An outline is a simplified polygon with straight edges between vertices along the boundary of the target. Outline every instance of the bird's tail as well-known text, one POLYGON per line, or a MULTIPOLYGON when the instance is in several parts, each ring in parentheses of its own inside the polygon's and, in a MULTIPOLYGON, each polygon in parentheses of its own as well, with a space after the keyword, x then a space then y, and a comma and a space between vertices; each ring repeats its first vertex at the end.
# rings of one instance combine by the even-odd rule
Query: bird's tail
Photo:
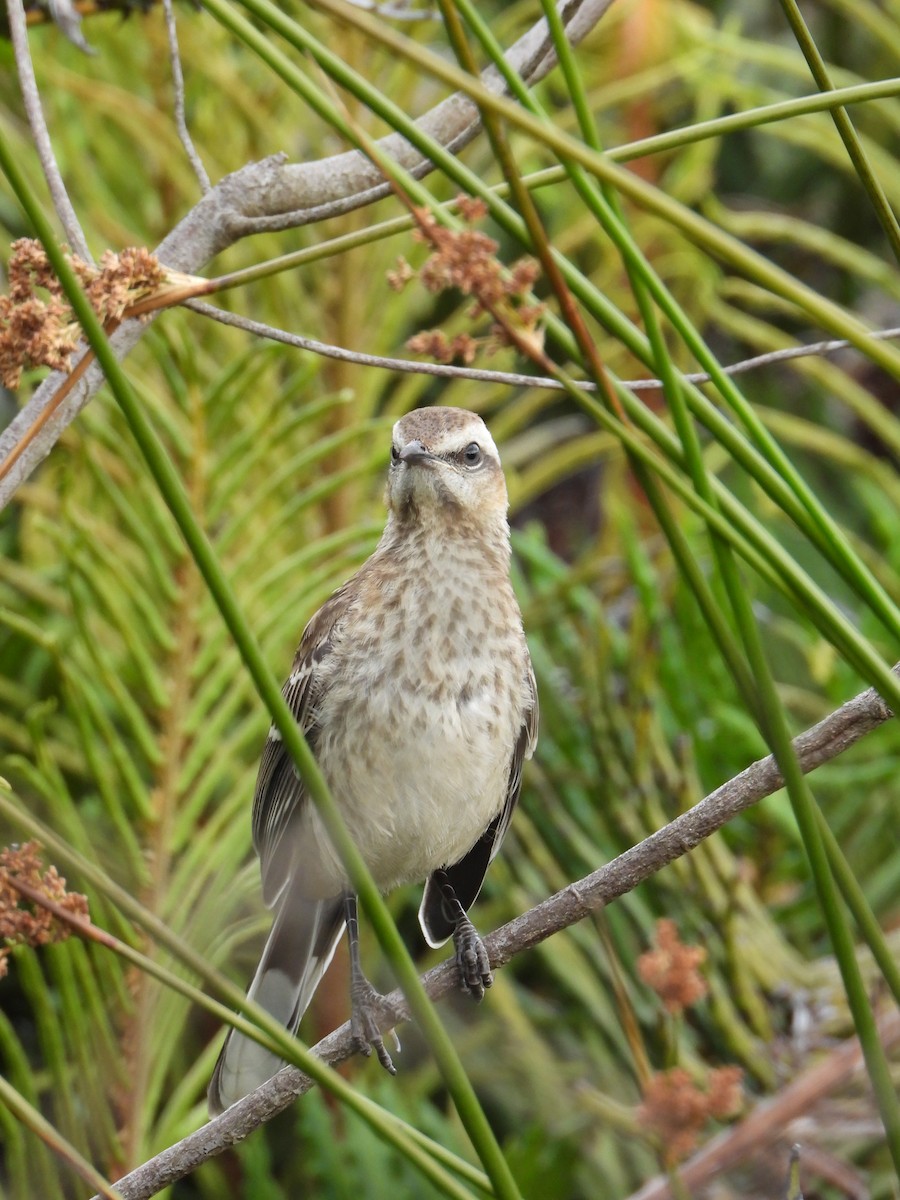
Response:
MULTIPOLYGON (((289 892, 281 902, 254 978, 247 994, 294 1033, 334 953, 344 926, 344 902, 342 898, 314 901, 289 892)), ((237 1031, 230 1029, 218 1060, 208 1090, 208 1104, 211 1117, 217 1115, 275 1074, 283 1064, 279 1057, 237 1031)))

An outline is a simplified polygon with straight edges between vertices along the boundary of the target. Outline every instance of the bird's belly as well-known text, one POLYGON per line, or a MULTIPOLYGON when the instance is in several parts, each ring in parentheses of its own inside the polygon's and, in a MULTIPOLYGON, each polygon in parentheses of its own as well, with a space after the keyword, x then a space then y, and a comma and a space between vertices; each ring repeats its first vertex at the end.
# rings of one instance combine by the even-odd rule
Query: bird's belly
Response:
MULTIPOLYGON (((381 891, 426 877, 432 870, 458 862, 504 806, 514 731, 498 728, 489 699, 467 694, 461 703, 456 692, 450 704, 442 704, 425 695, 398 698, 396 689, 374 689, 366 695, 348 699, 338 719, 324 721, 317 743, 317 759, 351 833, 381 891)), ((315 813, 309 812, 309 832, 317 850, 303 859, 311 865, 307 883, 315 894, 332 895, 348 886, 346 874, 315 813)))

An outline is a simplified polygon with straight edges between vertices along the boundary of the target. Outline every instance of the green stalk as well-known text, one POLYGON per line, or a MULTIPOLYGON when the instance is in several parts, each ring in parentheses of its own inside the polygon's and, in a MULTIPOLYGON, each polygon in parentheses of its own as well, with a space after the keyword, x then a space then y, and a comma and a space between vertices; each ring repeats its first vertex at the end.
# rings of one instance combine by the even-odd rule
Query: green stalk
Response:
MULTIPOLYGON (((615 237, 632 280, 645 322, 651 336, 650 364, 668 385, 670 391, 675 384, 675 376, 652 308, 644 291, 644 286, 658 283, 657 278, 619 220, 615 208, 614 194, 610 188, 605 197, 607 207, 598 209, 602 202, 576 165, 566 162, 565 168, 576 183, 587 187, 586 198, 608 231, 615 237)), ((521 101, 543 117, 537 103, 514 73, 502 65, 502 51, 468 0, 459 0, 459 7, 475 30, 487 51, 507 78, 513 92, 521 101)), ((630 417, 643 427, 674 460, 675 443, 668 431, 635 397, 621 393, 620 402, 630 417)), ((799 577, 796 567, 770 537, 756 540, 771 553, 775 551, 782 568, 787 567, 787 576, 802 584, 801 590, 807 603, 815 612, 821 600, 828 607, 827 598, 819 594, 818 599, 799 577)), ((571 94, 576 97, 580 90, 573 56, 556 17, 551 13, 547 16, 559 42, 557 47, 562 67, 566 71, 571 94)), ((837 637, 846 648, 852 645, 850 655, 859 666, 857 653, 861 648, 856 632, 835 613, 838 618, 837 624, 828 617, 832 638, 837 637)), ((884 685, 895 695, 900 695, 897 682, 884 663, 874 654, 864 651, 868 663, 862 674, 869 679, 868 670, 873 669, 884 685)), ((587 140, 595 139, 586 97, 582 97, 581 105, 576 108, 587 140)), ((672 300, 669 314, 677 326, 690 328, 686 317, 672 300)), ((864 583, 870 577, 860 563, 858 571, 852 574, 855 579, 863 576, 864 598, 869 599, 873 586, 881 596, 877 583, 866 589, 864 583)), ((733 514, 740 506, 719 486, 716 492, 733 514)), ((884 602, 878 611, 888 616, 897 614, 888 597, 884 596, 884 602)), ((579 403, 595 415, 599 409, 595 402, 579 396, 579 403)), ((745 445, 720 416, 719 421, 732 435, 732 444, 745 445)), ((721 371, 716 361, 706 352, 707 365, 721 371)), ((732 647, 728 652, 730 662, 735 665, 739 657, 732 647)), ((739 519, 745 530, 751 518, 742 512, 739 519)), ((759 421, 740 396, 742 406, 749 411, 754 421, 759 421)), ((659 283, 664 303, 669 295, 659 283)), ((783 487, 783 482, 773 471, 769 472, 783 487)), ((724 636, 725 631, 717 620, 716 626, 724 636)), ((726 377, 725 382, 729 390, 734 387, 726 377)), ((752 692, 747 692, 748 702, 752 704, 752 692)), ((545 14, 550 5, 545 3, 545 14)))
MULTIPOLYGON (((711 529, 714 553, 744 641, 755 683, 748 700, 762 731, 772 747, 783 774, 810 865, 860 1041, 897 1171, 900 1176, 900 1105, 891 1085, 891 1076, 859 968, 850 929, 840 905, 819 826, 824 823, 795 754, 784 713, 765 654, 748 593, 742 583, 729 543, 711 529)), ((712 510, 717 507, 695 428, 660 336, 659 326, 643 285, 646 272, 634 271, 632 283, 656 357, 685 457, 685 463, 698 495, 712 510)), ((581 96, 580 79, 571 56, 566 55, 564 32, 551 0, 543 0, 543 8, 565 68, 571 96, 581 96)), ((576 105, 584 137, 592 139, 595 135, 587 104, 576 105)), ((606 199, 618 219, 617 202, 607 193, 606 199)), ((630 268, 639 256, 636 250, 626 261, 630 268)), ((873 920, 866 905, 861 911, 873 920)), ((455 0, 463 8, 468 0, 455 0)), ((515 192, 515 178, 508 179, 515 192)))
POLYGON ((122 1195, 79 1152, 71 1143, 67 1141, 51 1123, 11 1085, 5 1077, 0 1076, 0 1100, 20 1122, 45 1143, 59 1159, 66 1163, 76 1175, 107 1200, 122 1200, 122 1195))
MULTIPOLYGON (((748 464, 748 447, 705 396, 693 405, 737 460, 759 477, 761 465, 766 464, 764 485, 882 622, 892 636, 900 639, 900 610, 855 553, 847 539, 714 356, 691 321, 652 268, 624 225, 615 190, 601 183, 602 197, 581 168, 567 160, 562 164, 578 191, 621 253, 649 337, 653 368, 668 392, 676 385, 677 374, 668 354, 650 298, 657 302, 761 449, 763 458, 748 464)), ((559 14, 549 0, 541 0, 584 139, 599 154, 603 150, 596 138, 592 114, 559 14)), ((517 75, 504 62, 501 48, 469 0, 459 0, 459 7, 519 100, 545 122, 549 119, 517 75)))
MULTIPOLYGON (((825 818, 808 788, 808 781, 803 776, 803 787, 808 796, 808 803, 815 818, 833 876, 826 870, 826 890, 836 880, 856 921, 896 999, 900 1002, 900 971, 886 942, 882 931, 825 818)), ((855 954, 846 924, 839 915, 845 941, 851 942, 849 948, 851 964, 848 994, 853 991, 856 1002, 855 1017, 862 1009, 870 1044, 866 1053, 867 1064, 874 1064, 881 1111, 886 1130, 893 1126, 895 1164, 897 1160, 897 1106, 891 1103, 892 1095, 888 1086, 890 1077, 866 994, 860 995, 861 978, 852 978, 856 965, 855 954)), ((570 94, 576 99, 576 107, 583 133, 588 137, 596 135, 573 55, 551 0, 542 0, 543 5, 569 85, 570 94)), ((770 690, 779 714, 784 739, 799 774, 799 768, 784 718, 783 709, 773 685, 770 690)), ((757 650, 762 654, 757 625, 750 606, 746 603, 745 616, 752 623, 757 650)), ((706 479, 702 458, 696 445, 693 462, 706 479)), ((751 698, 751 709, 755 709, 758 696, 755 686, 751 698)), ((682 428, 687 416, 683 406, 681 416, 682 428)), ((723 551, 731 558, 730 551, 720 542, 723 551)), ((846 961, 842 966, 847 986, 846 961)), ((667 359, 663 351, 657 360, 667 359)), ((741 680, 736 677, 736 682, 741 688, 741 680)), ((682 399, 678 393, 676 404, 682 399)))
MULTIPOLYGON (((524 187, 502 130, 491 111, 482 110, 482 118, 513 197, 517 200, 531 240, 537 251, 562 309, 573 323, 572 331, 581 346, 584 360, 590 364, 600 395, 606 395, 608 409, 612 397, 605 371, 560 274, 529 192, 524 187)), ((752 685, 739 649, 721 615, 684 538, 680 533, 654 476, 643 462, 631 455, 631 464, 665 532, 672 535, 671 546, 677 560, 696 589, 697 598, 737 679, 743 682, 752 698, 752 685)), ((506 63, 501 48, 469 0, 438 0, 453 47, 461 64, 471 72, 475 66, 458 23, 457 8, 461 12, 485 49, 504 76, 513 94, 542 120, 546 115, 520 79, 506 63)), ((662 345, 659 327, 639 280, 633 277, 631 283, 647 325, 656 358, 657 369, 670 387, 673 382, 671 362, 662 345)), ((593 123, 578 78, 574 77, 571 56, 561 60, 585 140, 593 138, 593 123)), ((545 0, 543 7, 559 53, 565 37, 552 0, 545 0)))
MULTIPOLYGON (((464 94, 565 159, 579 163, 602 182, 609 183, 635 203, 681 230, 688 238, 799 307, 826 328, 846 338, 891 374, 900 377, 900 351, 872 338, 863 323, 852 318, 837 305, 800 284, 790 274, 694 212, 613 162, 610 156, 595 152, 576 138, 546 124, 514 102, 490 91, 478 80, 344 0, 309 0, 311 7, 325 10, 464 94)), ((299 25, 293 22, 266 0, 240 0, 243 5, 299 48, 307 49, 329 74, 385 119, 444 170, 448 154, 442 149, 440 156, 423 147, 427 140, 408 117, 384 98, 299 25)))
POLYGON ((320 769, 279 688, 246 621, 209 540, 195 518, 186 491, 132 389, 68 261, 54 239, 53 230, 34 199, 6 141, 0 135, 0 166, 42 243, 66 295, 129 426, 162 497, 171 512, 225 622, 255 686, 298 769, 383 948, 394 969, 412 1011, 430 1045, 463 1124, 493 1184, 497 1197, 518 1200, 518 1189, 452 1041, 423 988, 411 958, 328 789, 320 769))
MULTIPOLYGON (((643 469, 639 478, 680 569, 693 593, 730 672, 751 713, 757 713, 759 700, 756 688, 745 658, 722 612, 721 608, 689 548, 687 541, 655 485, 648 489, 649 479, 643 469)), ((656 311, 651 302, 644 282, 650 269, 641 255, 624 255, 623 260, 650 344, 652 362, 666 395, 681 394, 681 385, 670 356, 667 351, 656 311)), ((551 0, 542 0, 542 6, 583 138, 594 151, 602 153, 602 147, 574 51, 566 36, 560 15, 551 0)), ((617 194, 609 185, 601 184, 604 199, 615 224, 627 233, 617 194)), ((581 169, 566 161, 564 168, 576 184, 585 182, 581 169)), ((546 115, 529 94, 535 113, 546 120, 546 115)), ((470 9, 469 0, 460 0, 470 9)))
MULTIPOLYGON (((824 821, 795 754, 768 666, 759 646, 759 679, 767 709, 774 721, 769 730, 773 752, 781 770, 810 866, 825 924, 842 978, 852 1018, 860 1043, 896 1173, 900 1181, 900 1104, 872 1010, 870 999, 856 957, 856 951, 849 925, 841 905, 820 825, 824 821)), ((840 872, 846 883, 850 875, 849 870, 840 872)))
MULTIPOLYGON (((500 189, 487 189, 477 175, 467 171, 438 144, 421 134, 411 120, 302 29, 264 0, 246 0, 246 5, 301 50, 308 50, 344 86, 353 92, 406 136, 473 195, 481 195, 489 204, 494 215, 508 231, 525 241, 524 233, 515 223, 522 220, 499 202, 500 189)), ((336 124, 344 135, 356 140, 336 110, 313 89, 297 70, 258 36, 253 48, 266 53, 267 60, 324 118, 336 124)), ((576 274, 567 274, 567 281, 583 299, 586 293, 595 301, 592 310, 599 319, 608 323, 612 315, 609 310, 598 311, 596 305, 603 301, 594 288, 576 274)), ((724 435, 731 428, 699 392, 699 402, 706 406, 705 422, 719 434, 724 435)), ((254 32, 244 23, 239 24, 223 4, 214 7, 215 14, 240 36, 254 32)), ((614 330, 637 355, 647 360, 647 355, 628 333, 623 321, 614 330)), ((761 480, 768 489, 781 487, 782 496, 775 496, 784 505, 785 482, 770 472, 761 480)), ((802 525, 802 511, 795 508, 792 514, 802 525)), ((705 362, 714 371, 719 368, 715 360, 705 362)), ((559 265, 565 274, 569 265, 562 261, 559 265)), ((753 452, 744 446, 744 457, 753 452)), ((404 173, 394 170, 399 178, 404 173)), ((738 452, 732 444, 731 453, 738 452)), ((728 386, 734 387, 724 376, 728 386)))
MULTIPOLYGON (((667 152, 727 134, 851 104, 890 98, 900 94, 900 77, 836 89, 832 91, 769 104, 693 124, 685 128, 643 138, 610 149, 605 153, 612 161, 626 163, 654 154, 667 152)), ((315 244, 212 279, 216 293, 284 271, 307 265, 412 229, 415 223, 410 216, 399 216, 315 244)), ((564 167, 549 167, 523 176, 523 181, 530 190, 553 185, 568 177, 564 167)), ((507 184, 492 185, 491 191, 498 197, 506 197, 510 192, 507 184)), ((454 199, 440 206, 453 210, 456 203, 454 199)), ((521 78, 509 70, 509 75, 521 85, 521 78)))
POLYGON ((854 85, 761 106, 696 123, 684 128, 650 136, 607 150, 607 156, 619 162, 625 161, 694 144, 700 141, 805 115, 832 110, 836 107, 891 97, 900 93, 900 79, 895 78, 869 83, 854 85))
MULTIPOLYGON (((900 262, 900 227, 884 190, 869 162, 852 122, 844 107, 836 107, 831 110, 831 116, 859 178, 870 200, 896 259, 900 262)), ((834 88, 826 65, 795 0, 781 0, 781 4, 798 44, 808 64, 814 80, 822 93, 832 92, 834 88)))
POLYGON ((833 873, 844 899, 886 982, 898 1005, 900 1005, 900 965, 884 937, 884 933, 873 913, 866 897, 821 809, 817 807, 816 812, 820 833, 833 873))
MULTIPOLYGON (((265 0, 242 0, 246 6, 299 49, 312 53, 325 70, 392 124, 472 194, 482 196, 506 228, 528 244, 524 222, 496 197, 473 172, 469 172, 439 145, 421 134, 413 122, 314 38, 265 0)), ((324 98, 314 92, 298 70, 263 39, 249 23, 236 16, 222 0, 204 0, 209 10, 266 59, 325 119, 333 119, 342 132, 379 162, 385 173, 394 176, 409 193, 421 197, 420 202, 434 208, 426 191, 370 142, 362 148, 358 135, 324 98)), ((852 647, 851 658, 863 677, 891 695, 900 698, 897 682, 869 648, 863 649, 861 640, 819 590, 815 592, 830 611, 825 621, 832 628, 842 628, 852 647), (865 659, 869 667, 858 665, 865 659)), ((650 422, 654 439, 663 446, 669 432, 635 397, 622 395, 621 402, 629 416, 640 424, 650 422)), ((586 293, 601 301, 594 288, 579 278, 562 259, 559 267, 579 298, 586 293)), ((869 601, 884 620, 890 620, 893 608, 889 601, 877 602, 878 588, 869 581, 869 601)), ((784 506, 791 492, 770 467, 764 477, 770 486, 778 491, 784 506)), ((717 422, 724 434, 728 424, 703 397, 709 422, 717 422)), ((745 459, 753 452, 731 431, 726 434, 745 459)), ((714 359, 707 362, 730 389, 734 388, 714 359)), ((803 528, 803 509, 794 502, 792 514, 803 528)), ((855 576, 865 588, 867 576, 864 570, 855 576)), ((647 285, 653 288, 654 274, 650 272, 647 285)), ((640 355, 652 363, 652 356, 645 351, 640 355)), ((791 574, 797 576, 796 564, 791 565, 791 574)), ((580 396, 577 401, 584 406, 588 404, 580 396)), ((626 341, 631 345, 634 339, 626 335, 626 341)), ((808 597, 812 593, 808 587, 803 589, 808 597)), ((622 322, 616 332, 623 335, 622 322)), ((814 531, 807 534, 816 540, 814 531)))
MULTIPOLYGON (((829 859, 838 871, 842 886, 878 960, 889 970, 894 985, 900 981, 881 932, 814 799, 791 742, 786 717, 771 674, 748 593, 743 587, 729 544, 714 535, 713 548, 741 631, 756 682, 751 707, 782 771, 818 893, 873 1087, 896 1169, 900 1177, 900 1109, 866 989, 856 959, 852 936, 838 897, 829 859)), ((694 485, 707 504, 715 504, 697 435, 676 380, 667 393, 694 485)), ((551 0, 544 0, 545 11, 552 26, 551 0)))

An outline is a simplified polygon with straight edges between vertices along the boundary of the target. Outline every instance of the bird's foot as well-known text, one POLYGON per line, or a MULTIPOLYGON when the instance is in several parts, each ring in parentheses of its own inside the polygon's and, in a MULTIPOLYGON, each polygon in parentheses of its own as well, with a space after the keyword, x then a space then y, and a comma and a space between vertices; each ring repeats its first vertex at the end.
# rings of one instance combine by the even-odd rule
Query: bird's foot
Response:
POLYGON ((489 959, 483 941, 469 918, 464 914, 458 921, 453 935, 461 988, 477 1002, 483 1000, 485 989, 492 986, 493 980, 489 959))
MULTIPOLYGON (((364 976, 360 975, 351 986, 352 1013, 351 1018, 351 1033, 356 1047, 364 1056, 369 1057, 373 1048, 381 1065, 391 1074, 396 1074, 396 1070, 389 1053, 385 1047, 380 1030, 380 1019, 385 1013, 385 999, 364 976)), ((395 1038, 396 1047, 399 1051, 399 1042, 395 1038)))

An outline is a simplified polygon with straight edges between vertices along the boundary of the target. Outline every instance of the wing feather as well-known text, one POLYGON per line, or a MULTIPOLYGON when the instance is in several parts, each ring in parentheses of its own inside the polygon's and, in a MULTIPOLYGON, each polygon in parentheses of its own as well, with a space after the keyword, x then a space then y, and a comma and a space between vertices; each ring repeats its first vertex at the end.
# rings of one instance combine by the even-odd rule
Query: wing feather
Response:
MULTIPOLYGON (((254 795, 252 819, 253 844, 259 857, 264 901, 269 907, 274 906, 289 884, 293 854, 293 839, 290 832, 302 815, 308 801, 303 783, 274 725, 270 730, 262 755, 254 795)), ((282 689, 282 693, 314 754, 318 732, 317 713, 328 676, 328 661, 334 650, 334 630, 348 606, 348 585, 344 585, 322 607, 304 631, 290 675, 282 689)))
MULTIPOLYGON (((503 808, 463 858, 444 871, 463 909, 467 911, 480 892, 488 867, 498 853, 520 795, 524 762, 531 757, 536 744, 539 719, 539 706, 533 669, 530 663, 526 683, 528 702, 512 757, 503 808)), ((440 888, 432 875, 426 883, 419 912, 420 925, 426 940, 433 948, 441 945, 453 934, 454 922, 445 914, 440 888)))

